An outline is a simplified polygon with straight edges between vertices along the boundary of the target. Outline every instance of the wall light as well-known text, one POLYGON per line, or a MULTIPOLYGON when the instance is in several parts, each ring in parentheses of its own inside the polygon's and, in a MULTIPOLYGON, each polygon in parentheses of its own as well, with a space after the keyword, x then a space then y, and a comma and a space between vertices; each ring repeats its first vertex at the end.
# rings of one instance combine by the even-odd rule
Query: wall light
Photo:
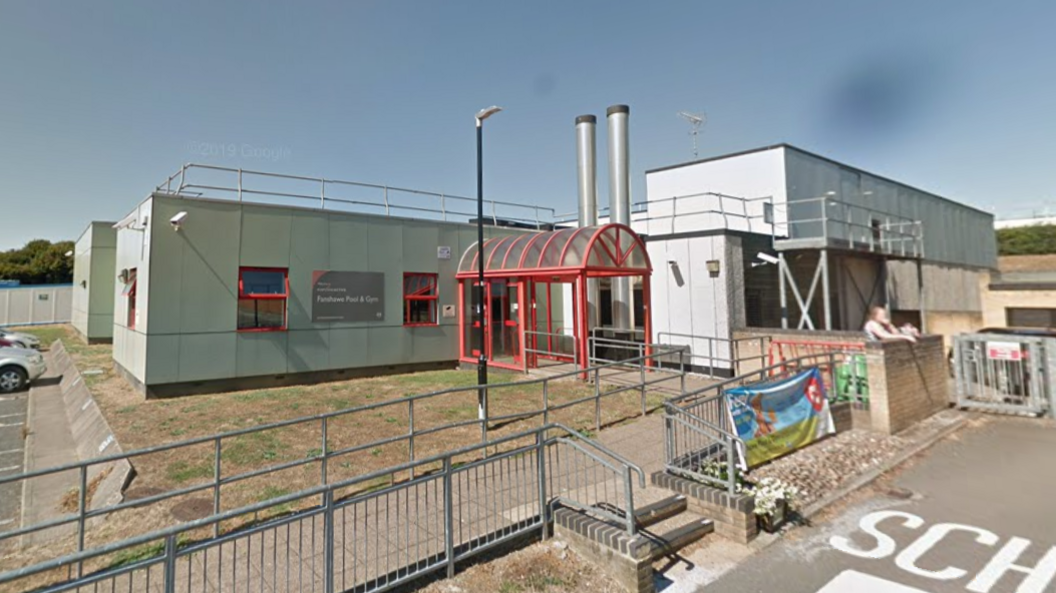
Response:
POLYGON ((720 260, 707 260, 706 263, 706 268, 712 278, 717 277, 720 275, 721 264, 720 260))

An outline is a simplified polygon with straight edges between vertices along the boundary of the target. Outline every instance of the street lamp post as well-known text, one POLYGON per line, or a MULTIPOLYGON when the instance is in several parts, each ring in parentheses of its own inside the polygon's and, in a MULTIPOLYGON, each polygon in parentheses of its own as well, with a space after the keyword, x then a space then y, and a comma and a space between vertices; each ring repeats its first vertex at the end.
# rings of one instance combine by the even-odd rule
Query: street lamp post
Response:
POLYGON ((479 349, 478 366, 478 415, 482 423, 482 435, 486 436, 487 402, 486 388, 487 382, 487 368, 485 320, 485 264, 483 248, 484 243, 483 220, 484 213, 483 204, 483 154, 482 150, 483 136, 483 121, 501 110, 497 105, 480 110, 476 115, 477 173, 477 237, 478 255, 477 253, 478 280, 476 289, 479 349))

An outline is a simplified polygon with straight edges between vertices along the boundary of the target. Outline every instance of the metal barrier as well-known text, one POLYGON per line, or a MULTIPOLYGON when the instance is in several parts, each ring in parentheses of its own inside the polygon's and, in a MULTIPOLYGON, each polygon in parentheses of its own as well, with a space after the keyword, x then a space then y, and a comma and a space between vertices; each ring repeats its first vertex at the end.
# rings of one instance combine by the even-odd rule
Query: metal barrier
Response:
POLYGON ((765 381, 777 380, 809 368, 827 368, 831 377, 838 355, 826 352, 787 361, 671 398, 664 403, 665 437, 665 467, 669 472, 724 488, 731 494, 736 491, 737 457, 746 453, 745 444, 738 437, 727 407, 725 389, 765 381), (717 463, 725 469, 725 477, 716 477, 703 472, 703 466, 708 462, 717 463))
POLYGON ((853 247, 860 247, 869 251, 914 258, 923 257, 923 229, 921 221, 878 209, 825 196, 773 204, 776 213, 786 220, 787 237, 779 237, 775 231, 774 239, 777 246, 782 242, 806 239, 834 240, 846 242, 853 247))
POLYGON ((958 407, 992 412, 1027 415, 1053 414, 1056 404, 1056 339, 997 334, 968 334, 953 337, 953 361, 958 407))
POLYGON ((836 364, 832 380, 833 384, 830 399, 836 402, 850 402, 855 409, 866 410, 870 408, 867 364, 864 357, 865 351, 865 342, 831 342, 775 338, 771 341, 768 353, 769 365, 777 365, 789 359, 796 359, 806 356, 829 353, 838 354, 841 358, 842 362, 836 364))
POLYGON ((57 593, 68 591, 201 591, 208 590, 366 592, 387 590, 430 573, 444 570, 452 576, 456 563, 536 530, 545 538, 553 508, 563 504, 625 525, 629 534, 635 532, 632 474, 637 474, 640 488, 645 486, 644 472, 632 463, 567 427, 554 424, 274 499, 155 532, 0 574, 0 584, 57 593), (279 516, 219 537, 197 538, 221 521, 241 515, 277 511, 279 516), (440 469, 385 488, 363 490, 373 479, 438 464, 440 469), (304 511, 286 514, 282 509, 307 498, 322 502, 304 511), (487 457, 479 453, 506 443, 513 448, 487 457), (86 576, 72 576, 82 565, 92 567, 86 576))
MULTIPOLYGON (((457 195, 382 185, 332 179, 290 175, 193 163, 183 166, 155 188, 156 192, 183 197, 210 197, 236 199, 241 203, 246 197, 269 200, 286 199, 297 200, 297 204, 314 203, 324 210, 351 206, 387 216, 398 215, 444 220, 455 218, 476 219, 476 199, 457 195)), ((495 225, 502 221, 513 221, 539 228, 548 227, 556 218, 553 208, 490 200, 484 200, 489 212, 487 216, 495 225)))
POLYGON ((697 372, 710 377, 727 377, 739 374, 747 361, 758 361, 760 366, 765 366, 766 356, 765 351, 770 338, 765 336, 738 338, 726 338, 671 332, 658 332, 656 339, 659 344, 674 348, 679 347, 689 348, 686 354, 692 372, 697 372), (741 356, 741 352, 743 344, 757 344, 758 355, 741 356), (698 352, 695 347, 702 342, 705 352, 698 352))
POLYGON ((578 362, 577 341, 573 335, 557 332, 549 332, 526 330, 524 332, 527 345, 524 349, 525 354, 566 362, 578 362))
MULTIPOLYGON (((0 476, 0 485, 69 472, 77 472, 81 476, 78 499, 85 502, 91 488, 84 480, 91 467, 127 459, 135 465, 135 458, 190 447, 205 447, 211 450, 211 478, 202 482, 92 510, 85 504, 78 505, 77 511, 57 518, 0 532, 0 544, 10 539, 66 525, 77 525, 78 551, 83 551, 87 525, 94 519, 196 493, 209 493, 213 498, 213 515, 222 514, 222 491, 234 484, 297 467, 314 468, 318 471, 317 487, 326 486, 331 480, 333 458, 372 451, 381 446, 396 444, 406 445, 408 453, 407 471, 412 480, 422 463, 416 453, 416 440, 445 431, 476 426, 480 428, 480 443, 489 443, 489 429, 496 424, 535 419, 543 426, 551 425, 551 413, 581 405, 594 404, 595 430, 600 430, 602 401, 630 390, 640 390, 642 413, 646 413, 646 393, 649 386, 678 379, 678 373, 647 377, 643 370, 632 384, 604 391, 600 387, 600 375, 606 372, 623 373, 627 364, 644 369, 648 361, 663 354, 653 353, 617 363, 607 363, 546 377, 506 383, 489 384, 484 391, 490 396, 504 389, 538 385, 540 401, 537 408, 506 414, 490 414, 488 404, 484 405, 484 417, 424 427, 416 423, 414 410, 436 398, 464 394, 475 406, 480 388, 476 385, 442 390, 369 404, 319 415, 299 418, 96 458, 15 475, 0 476), (307 456, 232 475, 224 475, 224 446, 245 437, 297 425, 311 425, 318 428, 314 442, 319 446, 307 456), (328 436, 329 429, 338 419, 365 412, 381 415, 381 410, 404 410, 407 418, 406 432, 346 447, 333 447, 328 436), (594 379, 594 391, 590 395, 559 403, 551 403, 551 384, 562 379, 583 377, 585 373, 594 379)), ((211 523, 215 536, 220 536, 220 520, 211 523)))

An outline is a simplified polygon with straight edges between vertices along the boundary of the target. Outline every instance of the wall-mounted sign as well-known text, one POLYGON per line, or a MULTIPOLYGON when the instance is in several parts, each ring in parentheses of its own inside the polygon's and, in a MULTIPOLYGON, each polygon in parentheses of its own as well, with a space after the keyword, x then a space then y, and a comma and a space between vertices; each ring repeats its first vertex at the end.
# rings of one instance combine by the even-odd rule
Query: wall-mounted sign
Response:
POLYGON ((1020 342, 1010 342, 986 341, 987 355, 988 359, 992 360, 1009 361, 1022 361, 1023 353, 1020 342))
POLYGON ((450 246, 437 246, 437 258, 440 260, 450 260, 452 255, 452 251, 450 246))
POLYGON ((5 288, 16 287, 20 286, 20 280, 10 279, 0 279, 0 288, 5 288))
POLYGON ((37 299, 41 301, 47 301, 51 298, 49 294, 37 294, 37 299))
POLYGON ((314 271, 312 283, 312 322, 359 322, 382 321, 384 317, 384 273, 373 272, 314 271))

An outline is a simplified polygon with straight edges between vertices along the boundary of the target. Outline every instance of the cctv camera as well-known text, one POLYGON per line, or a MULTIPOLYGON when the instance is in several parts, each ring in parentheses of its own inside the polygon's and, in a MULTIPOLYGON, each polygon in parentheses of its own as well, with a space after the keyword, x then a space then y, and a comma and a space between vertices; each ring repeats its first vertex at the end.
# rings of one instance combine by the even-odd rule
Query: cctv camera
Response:
POLYGON ((175 215, 170 219, 170 223, 177 232, 181 227, 183 222, 187 216, 187 212, 181 211, 175 215))
POLYGON ((778 264, 780 260, 776 257, 770 254, 763 252, 759 252, 756 257, 760 260, 766 263, 773 264, 778 264))

